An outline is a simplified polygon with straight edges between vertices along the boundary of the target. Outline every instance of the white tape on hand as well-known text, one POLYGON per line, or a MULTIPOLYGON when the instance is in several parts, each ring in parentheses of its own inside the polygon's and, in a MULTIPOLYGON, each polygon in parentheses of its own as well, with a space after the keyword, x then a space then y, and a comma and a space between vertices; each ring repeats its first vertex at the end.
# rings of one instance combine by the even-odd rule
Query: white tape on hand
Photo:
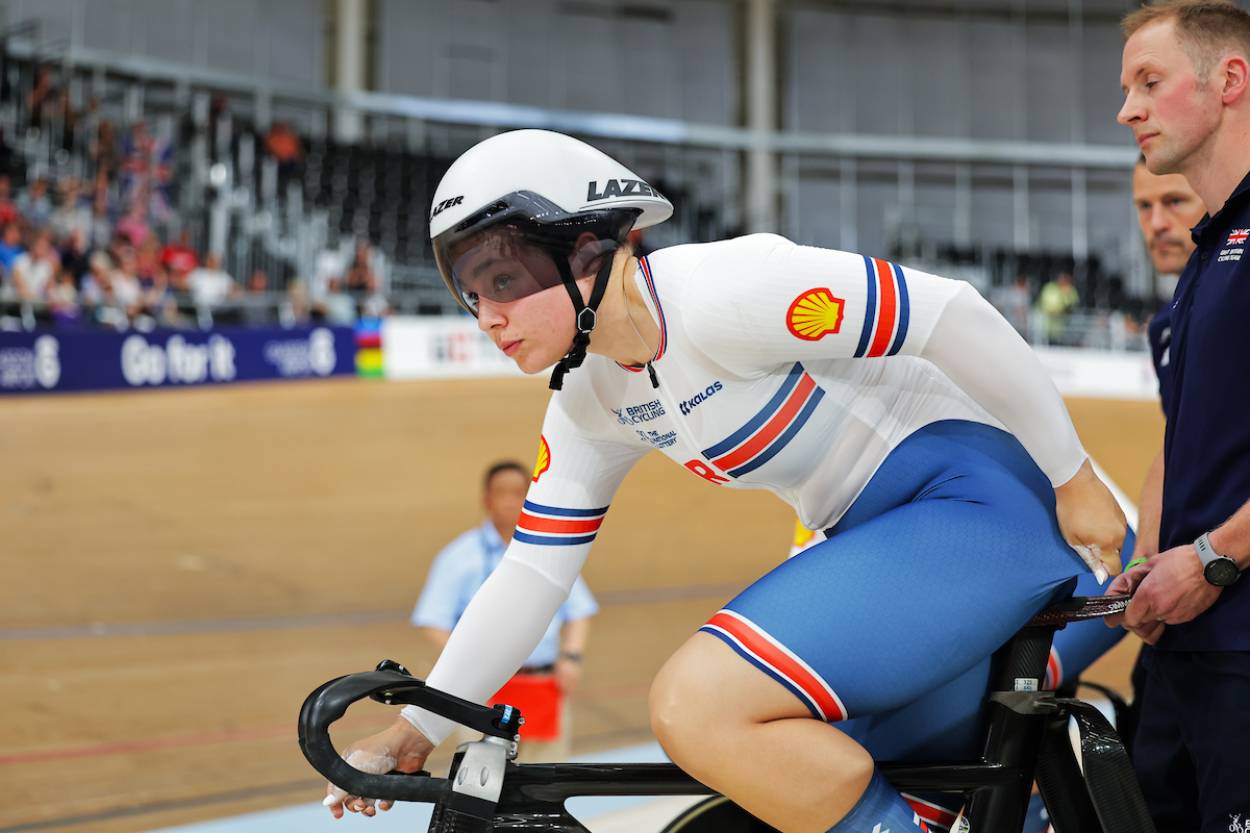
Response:
MULTIPOLYGON (((357 749, 348 754, 345 758, 346 762, 355 769, 371 774, 385 774, 394 770, 397 764, 397 759, 388 753, 362 749, 357 749)), ((331 806, 346 799, 349 794, 344 790, 335 785, 330 785, 330 792, 323 801, 323 806, 331 806)), ((373 806, 373 799, 364 799, 364 806, 373 806)))
POLYGON ((1109 572, 1101 560, 1101 550, 1097 544, 1085 545, 1077 544, 1072 547, 1095 575, 1100 585, 1104 583, 1109 579, 1109 572))

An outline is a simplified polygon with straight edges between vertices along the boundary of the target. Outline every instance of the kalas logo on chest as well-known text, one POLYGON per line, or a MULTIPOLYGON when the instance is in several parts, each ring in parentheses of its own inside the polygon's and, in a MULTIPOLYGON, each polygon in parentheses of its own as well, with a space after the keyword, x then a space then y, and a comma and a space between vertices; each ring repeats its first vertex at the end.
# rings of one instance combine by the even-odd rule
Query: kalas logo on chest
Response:
POLYGON ((721 381, 717 380, 689 399, 681 401, 678 405, 683 416, 689 415, 692 410, 712 396, 723 389, 723 385, 721 381))

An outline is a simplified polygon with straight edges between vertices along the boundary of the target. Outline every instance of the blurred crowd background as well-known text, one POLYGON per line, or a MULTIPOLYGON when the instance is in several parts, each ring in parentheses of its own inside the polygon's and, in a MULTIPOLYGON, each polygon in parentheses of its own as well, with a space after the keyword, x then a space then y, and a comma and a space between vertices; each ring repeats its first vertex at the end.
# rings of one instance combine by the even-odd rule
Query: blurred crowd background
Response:
POLYGON ((547 126, 581 136, 628 163, 674 201, 677 215, 640 244, 645 249, 769 229, 803 242, 883 256, 976 285, 1036 344, 1142 349, 1144 322, 1169 292, 1167 277, 1152 274, 1135 229, 1129 186, 1135 152, 1128 131, 1116 125, 1122 0, 676 0, 456 0, 237 0, 208 4, 179 0, 11 0, 0 8, 0 329, 86 328, 139 329, 351 322, 391 314, 456 314, 435 273, 425 227, 431 193, 452 158, 487 134, 514 127, 547 126))

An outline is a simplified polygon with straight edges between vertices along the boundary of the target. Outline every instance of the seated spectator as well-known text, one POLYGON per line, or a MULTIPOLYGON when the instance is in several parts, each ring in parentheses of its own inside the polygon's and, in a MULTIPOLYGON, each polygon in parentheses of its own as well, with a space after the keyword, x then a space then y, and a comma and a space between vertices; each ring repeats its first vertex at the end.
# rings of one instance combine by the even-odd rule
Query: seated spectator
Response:
POLYGON ((95 194, 93 198, 91 228, 88 240, 88 247, 92 249, 101 249, 109 246, 114 234, 113 217, 108 191, 107 182, 97 182, 95 194))
POLYGON ((80 314, 78 302, 78 292, 71 274, 62 268, 57 273, 46 293, 47 301, 53 320, 58 326, 73 327, 79 323, 80 314))
POLYGON ((34 227, 41 228, 49 224, 53 208, 48 192, 47 180, 43 177, 37 177, 17 199, 16 206, 19 213, 24 219, 34 227))
POLYGON ((308 323, 312 316, 312 309, 305 282, 298 278, 291 281, 287 289, 286 298, 279 311, 280 320, 286 328, 308 323))
POLYGON ((135 273, 143 295, 143 305, 147 310, 156 311, 161 309, 168 287, 166 270, 160 259, 160 241, 154 236, 149 236, 145 242, 138 247, 136 254, 135 273))
POLYGON ((345 256, 337 249, 325 249, 317 254, 313 274, 307 288, 310 301, 315 305, 320 305, 326 297, 331 281, 341 282, 346 270, 345 256))
POLYGON ((346 326, 354 324, 356 317, 356 305, 353 297, 342 289, 339 279, 331 278, 328 283, 325 297, 316 307, 324 321, 329 324, 346 326))
POLYGON ((75 230, 81 230, 84 240, 90 234, 92 219, 91 207, 83 202, 80 182, 75 177, 68 177, 61 180, 58 185, 60 203, 52 213, 50 220, 51 227, 58 239, 67 239, 75 230))
POLYGON ((190 265, 184 259, 176 259, 166 267, 166 278, 168 290, 182 296, 189 296, 191 292, 189 275, 199 267, 190 265))
POLYGON ((62 270, 66 272, 77 287, 81 287, 82 279, 89 270, 89 254, 87 244, 87 232, 80 227, 73 229, 63 243, 59 251, 62 270))
POLYGON ((380 290, 381 282, 378 273, 381 257, 377 254, 368 241, 361 239, 357 241, 352 262, 346 274, 346 290, 359 301, 361 314, 370 317, 379 317, 387 313, 389 305, 380 290))
POLYGON ((0 241, 0 266, 3 270, 3 278, 11 275, 13 265, 16 260, 26 250, 22 244, 22 236, 20 226, 15 222, 10 222, 4 226, 0 241))
POLYGON ((242 306, 242 319, 244 324, 251 326, 263 326, 271 323, 273 318, 271 301, 269 297, 267 272, 257 268, 247 280, 246 293, 241 300, 242 306))
POLYGON ((126 237, 133 246, 138 247, 142 246, 152 234, 148 220, 147 207, 145 199, 133 201, 125 214, 117 223, 115 227, 115 232, 126 237))
POLYGON ((44 64, 37 67, 35 78, 30 91, 27 96, 27 111, 29 118, 29 127, 37 129, 43 129, 50 125, 54 110, 57 88, 52 78, 50 65, 44 64))
POLYGON ((379 283, 372 262, 372 250, 368 241, 362 239, 357 241, 352 262, 348 268, 345 278, 345 287, 348 292, 355 294, 370 295, 377 291, 379 283))
POLYGON ((303 156, 303 147, 298 135, 286 121, 278 121, 273 123, 264 139, 265 152, 277 162, 279 188, 285 190, 286 184, 298 170, 303 156))
POLYGON ((11 191, 12 185, 10 176, 6 173, 0 173, 0 225, 5 225, 16 222, 18 218, 18 210, 12 199, 11 191))
POLYGON ((129 318, 119 304, 113 292, 113 259, 106 251, 97 251, 89 259, 89 271, 83 279, 79 300, 84 307, 89 308, 92 318, 101 325, 118 329, 125 329, 129 323, 129 318))
POLYGON ((118 170, 119 164, 119 154, 117 144, 116 132, 112 122, 107 119, 100 120, 90 143, 88 153, 91 159, 95 164, 98 179, 106 183, 113 179, 118 170))
POLYGON ((14 287, 19 298, 25 301, 43 300, 48 286, 60 268, 59 256, 51 243, 50 233, 46 230, 41 230, 35 235, 29 252, 19 255, 13 264, 12 275, 14 287))
POLYGON ((137 275, 137 260, 134 248, 122 240, 114 248, 113 269, 111 276, 113 296, 118 305, 124 312, 129 322, 142 312, 145 299, 143 289, 137 275))
POLYGON ((199 266, 198 254, 190 247, 190 235, 188 230, 183 229, 175 242, 167 244, 161 251, 160 256, 161 263, 170 271, 176 270, 184 274, 189 273, 199 266))
POLYGON ((298 136, 287 121, 276 121, 271 126, 265 138, 265 150, 281 164, 297 162, 302 157, 303 151, 302 144, 298 136))
POLYGON ((215 253, 209 253, 205 258, 204 265, 192 271, 187 277, 187 285, 193 301, 196 305, 208 307, 218 306, 238 295, 238 287, 232 277, 220 268, 220 257, 215 253))

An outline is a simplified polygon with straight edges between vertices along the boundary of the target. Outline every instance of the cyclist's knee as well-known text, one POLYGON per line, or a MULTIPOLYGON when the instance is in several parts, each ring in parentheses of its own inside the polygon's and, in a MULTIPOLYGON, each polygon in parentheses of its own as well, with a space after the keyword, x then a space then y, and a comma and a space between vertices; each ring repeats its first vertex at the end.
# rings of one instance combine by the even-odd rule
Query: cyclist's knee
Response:
POLYGON ((697 737, 710 730, 746 716, 722 709, 724 677, 719 671, 719 657, 709 650, 703 639, 692 639, 671 656, 657 674, 650 689, 649 706, 652 728, 657 738, 671 755, 686 737, 697 737))
POLYGON ((698 692, 691 690, 691 685, 697 685, 698 681, 676 657, 671 657, 656 676, 651 685, 649 696, 649 709, 652 731, 669 754, 673 754, 673 747, 677 745, 683 731, 690 728, 692 721, 698 717, 697 712, 689 706, 690 700, 698 697, 698 692))

